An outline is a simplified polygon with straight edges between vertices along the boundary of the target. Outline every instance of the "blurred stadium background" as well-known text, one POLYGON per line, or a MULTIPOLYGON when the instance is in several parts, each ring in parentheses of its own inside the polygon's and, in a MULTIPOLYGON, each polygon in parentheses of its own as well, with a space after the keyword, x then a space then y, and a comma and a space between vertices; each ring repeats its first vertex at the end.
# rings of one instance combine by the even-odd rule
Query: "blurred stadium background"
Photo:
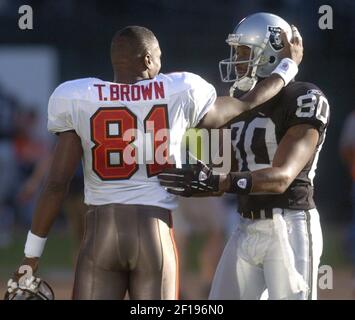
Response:
MULTIPOLYGON (((260 11, 273 12, 298 27, 304 39, 305 53, 298 78, 318 85, 327 95, 331 108, 331 121, 326 142, 320 157, 316 180, 316 201, 321 215, 324 240, 324 251, 321 265, 331 265, 334 271, 333 290, 319 290, 320 299, 351 299, 355 297, 350 253, 355 246, 351 236, 350 178, 339 156, 339 142, 341 130, 346 117, 354 108, 355 1, 349 0, 256 0, 252 1, 222 0, 169 1, 165 0, 108 1, 88 0, 40 0, 34 1, 0 0, 0 153, 5 160, 0 163, 0 278, 0 288, 2 292, 8 278, 21 261, 25 237, 30 224, 34 201, 55 139, 46 132, 46 104, 52 91, 60 82, 82 77, 96 77, 108 80, 112 78, 109 56, 110 40, 115 31, 127 25, 137 24, 151 28, 158 38, 162 49, 162 72, 183 71, 195 72, 214 84, 219 94, 227 94, 228 88, 219 81, 218 61, 228 56, 229 50, 224 40, 239 20, 249 14, 260 11), (33 30, 22 31, 18 27, 18 8, 25 3, 32 6, 34 15, 33 30), (334 15, 333 30, 322 30, 318 27, 319 7, 324 4, 331 5, 334 15)), ((200 224, 206 211, 197 203, 183 203, 185 220, 177 218, 176 229, 182 262, 182 299, 206 299, 215 266, 235 219, 232 213, 234 204, 229 198, 204 205, 214 209, 207 223, 200 224)), ((82 179, 79 169, 69 196, 63 208, 63 213, 51 233, 40 267, 41 275, 52 283, 58 298, 70 299, 74 263, 80 231, 80 213, 84 210, 82 204, 82 179)))

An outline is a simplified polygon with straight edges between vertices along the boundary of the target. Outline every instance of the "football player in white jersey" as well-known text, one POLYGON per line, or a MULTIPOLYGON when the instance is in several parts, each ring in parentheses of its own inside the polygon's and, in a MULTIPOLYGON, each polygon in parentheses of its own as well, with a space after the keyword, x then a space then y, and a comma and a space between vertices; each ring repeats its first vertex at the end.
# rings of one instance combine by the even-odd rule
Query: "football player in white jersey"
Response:
MULTIPOLYGON (((77 262, 73 293, 73 299, 123 299, 127 291, 131 299, 176 299, 178 295, 178 260, 173 235, 171 210, 175 208, 175 196, 168 193, 159 184, 157 176, 171 159, 178 160, 181 140, 185 131, 191 127, 217 128, 241 113, 271 98, 281 90, 296 73, 303 54, 302 44, 290 44, 284 32, 283 37, 286 49, 283 62, 286 67, 271 76, 247 95, 243 101, 230 97, 216 98, 215 88, 197 75, 186 72, 163 74, 159 73, 161 65, 160 60, 161 53, 158 41, 152 32, 144 27, 130 26, 118 31, 112 40, 111 57, 114 73, 113 83, 92 77, 62 83, 50 97, 48 109, 48 129, 59 136, 48 177, 35 210, 31 230, 28 234, 23 265, 29 265, 35 272, 49 231, 58 213, 70 181, 79 162, 83 161, 85 188, 85 203, 90 206, 86 216, 86 230, 77 262), (160 150, 165 157, 165 164, 155 158, 155 153, 160 150), (169 129, 167 137, 158 137, 160 129, 169 129)), ((9 290, 15 293, 18 287, 16 281, 9 281, 9 290)), ((27 279, 27 284, 33 283, 34 277, 27 279)), ((15 280, 19 279, 19 269, 15 280)))

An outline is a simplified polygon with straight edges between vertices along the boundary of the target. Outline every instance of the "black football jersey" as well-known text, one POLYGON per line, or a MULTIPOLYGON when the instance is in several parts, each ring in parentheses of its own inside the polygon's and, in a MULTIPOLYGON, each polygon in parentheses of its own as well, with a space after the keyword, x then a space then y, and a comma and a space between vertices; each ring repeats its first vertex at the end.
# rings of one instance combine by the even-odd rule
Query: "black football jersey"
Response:
POLYGON ((313 196, 313 181, 318 160, 318 156, 325 138, 329 117, 329 105, 327 99, 317 86, 311 83, 299 82, 292 82, 271 100, 233 119, 229 124, 231 131, 232 144, 236 159, 238 163, 239 171, 254 171, 272 166, 273 159, 279 143, 290 127, 300 124, 309 124, 319 131, 319 141, 313 156, 289 187, 284 194, 264 194, 239 196, 239 212, 271 208, 284 208, 306 210, 315 207, 313 196))

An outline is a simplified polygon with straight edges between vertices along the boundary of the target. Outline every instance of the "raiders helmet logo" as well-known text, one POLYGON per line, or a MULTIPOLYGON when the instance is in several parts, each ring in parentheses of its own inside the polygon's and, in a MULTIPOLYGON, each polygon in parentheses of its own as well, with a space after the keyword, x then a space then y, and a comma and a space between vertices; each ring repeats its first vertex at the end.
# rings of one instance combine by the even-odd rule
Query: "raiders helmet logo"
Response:
POLYGON ((279 27, 274 27, 270 26, 269 25, 268 30, 270 33, 269 39, 270 41, 271 46, 277 51, 281 50, 284 46, 282 43, 281 36, 281 28, 279 27))
POLYGON ((247 180, 244 178, 240 179, 237 181, 237 186, 241 188, 242 189, 246 189, 247 185, 247 180))
POLYGON ((202 181, 207 180, 208 177, 206 173, 202 171, 199 173, 199 181, 202 181))

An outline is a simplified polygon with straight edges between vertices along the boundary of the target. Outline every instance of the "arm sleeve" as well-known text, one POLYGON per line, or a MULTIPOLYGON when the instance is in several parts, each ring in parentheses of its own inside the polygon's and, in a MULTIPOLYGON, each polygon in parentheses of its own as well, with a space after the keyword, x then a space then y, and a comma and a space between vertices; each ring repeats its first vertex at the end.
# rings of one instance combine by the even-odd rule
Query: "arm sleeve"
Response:
POLYGON ((58 95, 57 88, 52 95, 49 100, 48 107, 48 124, 47 122, 48 131, 52 133, 58 133, 66 131, 74 130, 72 114, 72 99, 68 98, 58 95))
POLYGON ((186 107, 186 111, 189 122, 189 127, 196 127, 201 120, 212 106, 216 99, 216 91, 213 85, 212 85, 199 76, 191 73, 187 73, 185 81, 188 85, 187 100, 186 107))
POLYGON ((286 93, 284 102, 286 110, 286 115, 285 122, 286 130, 293 126, 301 124, 308 124, 316 128, 321 136, 328 125, 330 112, 329 109, 329 103, 324 95, 316 86, 309 84, 303 84, 295 90, 291 90, 286 93))

